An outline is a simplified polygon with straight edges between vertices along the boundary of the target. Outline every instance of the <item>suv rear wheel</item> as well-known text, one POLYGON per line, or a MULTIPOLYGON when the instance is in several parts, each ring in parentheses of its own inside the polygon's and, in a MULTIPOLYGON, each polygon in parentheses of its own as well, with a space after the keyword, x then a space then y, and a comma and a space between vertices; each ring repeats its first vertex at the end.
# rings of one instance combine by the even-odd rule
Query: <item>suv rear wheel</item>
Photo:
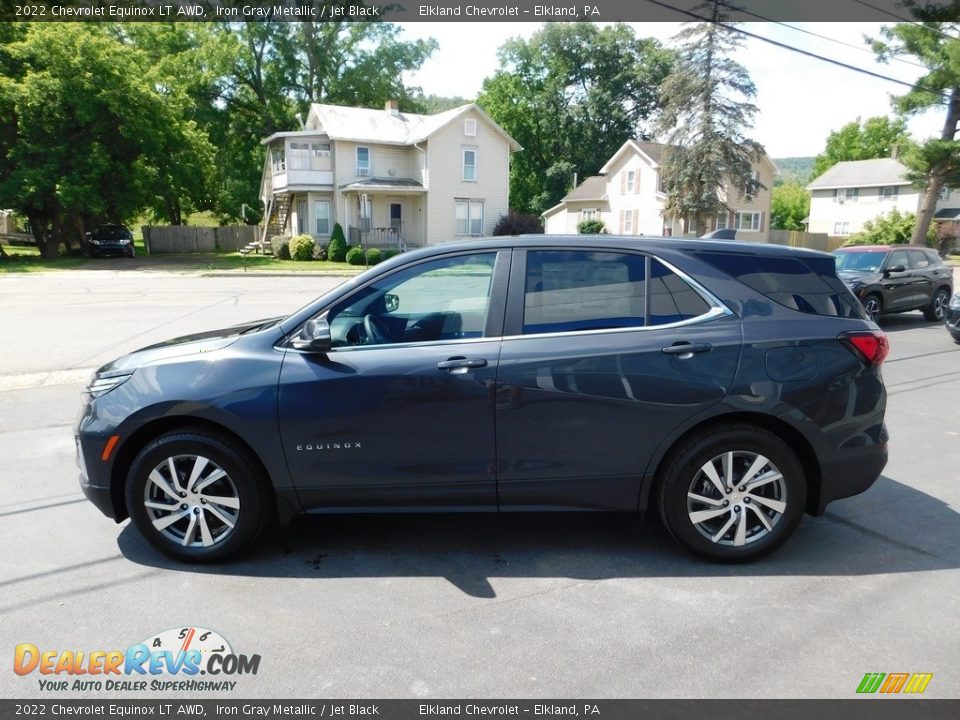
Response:
POLYGON ((153 546, 173 558, 190 562, 203 562, 223 559, 244 549, 260 535, 272 514, 273 502, 265 480, 256 470, 258 463, 245 448, 226 438, 203 431, 179 431, 163 435, 147 445, 136 457, 129 472, 126 485, 126 500, 129 513, 136 527, 153 546))
POLYGON ((925 319, 938 322, 945 320, 947 307, 950 300, 949 291, 945 288, 939 288, 934 294, 929 305, 923 311, 925 319))
POLYGON ((673 454, 660 483, 659 504, 661 516, 669 532, 686 548, 707 559, 729 562, 749 561, 773 551, 786 541, 799 523, 806 502, 806 478, 799 460, 785 443, 768 431, 750 425, 738 425, 716 429, 688 441, 673 454))

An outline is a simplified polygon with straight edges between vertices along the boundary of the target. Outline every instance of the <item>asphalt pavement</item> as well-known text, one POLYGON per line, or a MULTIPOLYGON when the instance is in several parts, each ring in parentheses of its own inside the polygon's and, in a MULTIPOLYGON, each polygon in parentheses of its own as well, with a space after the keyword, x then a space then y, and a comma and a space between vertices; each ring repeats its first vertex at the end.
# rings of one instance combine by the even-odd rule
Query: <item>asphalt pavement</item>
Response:
MULTIPOLYGON (((176 565, 153 551, 127 523, 115 525, 81 497, 71 431, 83 386, 93 368, 126 351, 169 337, 291 311, 341 281, 335 278, 204 277, 163 273, 72 271, 0 277, 0 650, 9 660, 17 643, 33 643, 42 649, 107 650, 125 647, 167 629, 192 626, 217 630, 238 652, 262 656, 258 674, 239 677, 233 697, 524 697, 851 698, 865 672, 933 672, 925 697, 960 697, 960 409, 960 346, 916 312, 884 320, 893 348, 883 370, 889 393, 890 462, 881 479, 866 494, 833 504, 823 518, 805 518, 792 540, 774 556, 747 566, 717 566, 691 558, 671 541, 655 518, 601 514, 354 517, 305 517, 237 562, 211 567, 176 565)), ((0 667, 0 697, 130 697, 130 693, 99 691, 60 693, 40 690, 37 674, 21 677, 0 667)))

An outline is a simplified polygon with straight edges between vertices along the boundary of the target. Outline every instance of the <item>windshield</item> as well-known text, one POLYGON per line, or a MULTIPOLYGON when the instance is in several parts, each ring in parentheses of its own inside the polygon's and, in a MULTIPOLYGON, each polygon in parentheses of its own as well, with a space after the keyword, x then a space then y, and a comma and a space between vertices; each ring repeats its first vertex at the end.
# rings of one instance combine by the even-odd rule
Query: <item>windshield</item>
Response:
POLYGON ((885 252, 867 251, 847 251, 835 253, 837 271, 847 271, 878 272, 885 259, 887 254, 885 252))
POLYGON ((131 235, 126 227, 119 225, 107 225, 98 227, 92 234, 93 238, 101 240, 115 240, 127 238, 131 235))

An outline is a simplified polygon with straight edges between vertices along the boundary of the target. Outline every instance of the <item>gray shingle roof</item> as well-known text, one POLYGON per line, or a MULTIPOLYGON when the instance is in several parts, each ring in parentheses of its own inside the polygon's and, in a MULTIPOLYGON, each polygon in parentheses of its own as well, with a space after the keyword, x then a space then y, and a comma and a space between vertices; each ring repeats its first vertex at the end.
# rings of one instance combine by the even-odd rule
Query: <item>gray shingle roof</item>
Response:
POLYGON ((910 181, 905 179, 906 167, 898 160, 891 158, 870 159, 872 160, 848 161, 838 163, 807 185, 807 190, 861 187, 869 187, 903 185, 910 185, 910 181))
POLYGON ((563 199, 564 202, 571 201, 579 201, 600 200, 604 198, 606 187, 607 177, 598 175, 589 177, 568 193, 563 199))

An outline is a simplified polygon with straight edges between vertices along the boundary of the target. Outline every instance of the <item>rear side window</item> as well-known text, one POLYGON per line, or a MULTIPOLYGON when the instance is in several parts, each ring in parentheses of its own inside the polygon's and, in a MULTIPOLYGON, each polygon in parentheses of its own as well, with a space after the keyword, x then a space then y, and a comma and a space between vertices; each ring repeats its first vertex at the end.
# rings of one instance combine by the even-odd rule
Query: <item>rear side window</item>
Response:
POLYGON ((775 257, 729 252, 695 252, 695 256, 703 260, 781 305, 803 313, 826 316, 862 318, 862 311, 857 301, 836 275, 834 258, 804 257, 775 257))
POLYGON ((545 250, 528 252, 525 284, 523 334, 535 334, 662 325, 696 317, 707 312, 710 308, 703 298, 681 278, 657 260, 631 253, 545 250))
POLYGON ((910 250, 908 253, 910 265, 909 266, 910 269, 927 269, 930 265, 930 260, 927 254, 921 250, 910 250))

